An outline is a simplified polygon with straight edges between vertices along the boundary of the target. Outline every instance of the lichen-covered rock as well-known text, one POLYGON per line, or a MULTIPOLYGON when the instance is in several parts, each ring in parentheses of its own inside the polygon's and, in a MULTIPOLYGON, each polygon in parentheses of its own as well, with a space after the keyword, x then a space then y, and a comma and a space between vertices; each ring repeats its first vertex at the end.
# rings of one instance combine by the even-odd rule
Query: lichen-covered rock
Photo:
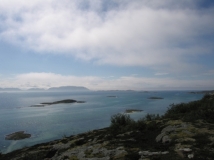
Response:
POLYGON ((162 139, 162 143, 164 144, 169 143, 172 141, 170 137, 167 135, 165 135, 162 139))

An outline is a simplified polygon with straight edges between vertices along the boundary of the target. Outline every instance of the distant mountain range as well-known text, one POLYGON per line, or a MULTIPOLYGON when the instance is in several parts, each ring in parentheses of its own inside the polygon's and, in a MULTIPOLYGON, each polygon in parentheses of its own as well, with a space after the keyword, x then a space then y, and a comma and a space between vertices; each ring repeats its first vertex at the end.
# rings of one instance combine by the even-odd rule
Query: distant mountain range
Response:
POLYGON ((53 87, 48 89, 48 91, 89 91, 89 89, 85 87, 79 86, 64 86, 60 87, 53 87))
POLYGON ((60 87, 53 87, 48 89, 36 88, 31 88, 27 90, 22 90, 18 88, 0 88, 0 91, 5 91, 3 92, 10 91, 76 91, 74 92, 79 91, 91 91, 87 88, 82 86, 62 86, 60 87))
POLYGON ((0 91, 23 91, 21 89, 17 88, 0 88, 0 91))

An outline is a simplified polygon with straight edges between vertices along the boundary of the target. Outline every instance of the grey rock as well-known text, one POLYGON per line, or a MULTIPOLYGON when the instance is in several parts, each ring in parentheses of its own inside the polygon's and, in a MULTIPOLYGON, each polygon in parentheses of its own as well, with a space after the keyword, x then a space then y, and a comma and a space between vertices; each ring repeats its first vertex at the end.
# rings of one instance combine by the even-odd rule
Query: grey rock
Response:
POLYGON ((194 154, 188 154, 188 158, 190 159, 194 158, 194 154))
POLYGON ((191 152, 193 150, 189 148, 181 148, 178 150, 186 152, 191 152))
POLYGON ((181 131, 186 134, 191 136, 192 134, 193 136, 193 133, 189 131, 185 130, 181 131))
POLYGON ((156 137, 156 142, 161 142, 162 138, 165 136, 165 132, 164 132, 160 134, 156 137))
POLYGON ((167 144, 165 143, 170 143, 171 141, 171 140, 168 135, 164 136, 162 139, 162 143, 167 144))
POLYGON ((165 151, 160 153, 163 155, 170 153, 168 152, 170 151, 165 151))
POLYGON ((174 131, 179 127, 175 126, 170 126, 172 125, 168 126, 163 129, 162 129, 161 133, 168 133, 168 134, 174 131))
POLYGON ((143 158, 155 155, 164 155, 169 153, 168 151, 160 152, 162 151, 158 152, 142 151, 139 151, 138 154, 139 152, 139 156, 140 154, 142 159, 143 158))

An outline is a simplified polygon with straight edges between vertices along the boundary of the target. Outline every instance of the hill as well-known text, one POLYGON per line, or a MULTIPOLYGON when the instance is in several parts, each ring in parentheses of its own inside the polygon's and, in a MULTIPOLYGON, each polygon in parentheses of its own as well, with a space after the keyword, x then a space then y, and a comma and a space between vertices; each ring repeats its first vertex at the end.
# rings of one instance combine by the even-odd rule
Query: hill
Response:
POLYGON ((0 88, 0 91, 23 91, 21 89, 17 88, 0 88))
POLYGON ((48 89, 48 91, 88 91, 90 90, 85 87, 79 86, 62 86, 60 87, 53 87, 48 89))

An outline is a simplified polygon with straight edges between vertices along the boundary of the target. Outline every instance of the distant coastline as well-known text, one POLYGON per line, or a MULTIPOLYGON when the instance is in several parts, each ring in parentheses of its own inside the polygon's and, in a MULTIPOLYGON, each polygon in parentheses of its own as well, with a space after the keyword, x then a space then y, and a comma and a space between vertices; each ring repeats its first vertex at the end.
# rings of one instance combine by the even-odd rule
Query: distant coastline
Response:
POLYGON ((210 90, 208 91, 192 91, 188 93, 195 94, 214 94, 214 90, 210 90))
POLYGON ((0 88, 0 93, 1 91, 4 92, 8 92, 23 91, 37 92, 40 91, 38 92, 45 91, 74 91, 72 92, 76 91, 74 92, 85 91, 91 91, 87 88, 82 86, 62 86, 58 87, 52 87, 47 89, 41 88, 30 88, 26 90, 25 90, 18 88, 0 88))

